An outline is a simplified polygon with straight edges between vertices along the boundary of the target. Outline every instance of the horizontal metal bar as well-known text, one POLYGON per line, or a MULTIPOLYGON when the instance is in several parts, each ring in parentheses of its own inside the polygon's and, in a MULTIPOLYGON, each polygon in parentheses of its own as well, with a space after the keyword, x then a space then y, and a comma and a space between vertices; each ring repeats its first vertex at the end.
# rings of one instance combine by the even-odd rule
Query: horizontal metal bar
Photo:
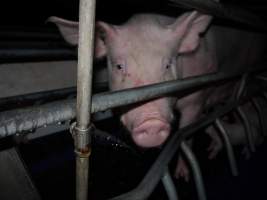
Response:
POLYGON ((262 19, 246 10, 238 8, 238 7, 225 4, 221 4, 213 0, 200 0, 202 1, 196 0, 168 0, 177 5, 191 9, 195 9, 207 14, 210 14, 214 16, 232 20, 236 22, 237 22, 248 25, 254 28, 261 29, 259 30, 267 31, 266 22, 262 20, 262 19))
POLYGON ((186 145, 185 141, 181 142, 181 149, 183 152, 190 165, 194 179, 199 200, 205 200, 207 199, 206 194, 202 177, 201 171, 199 167, 198 163, 194 154, 190 148, 186 145))
MULTIPOLYGON (((181 97, 207 86, 210 84, 221 83, 224 81, 238 78, 242 74, 234 74, 228 75, 220 73, 212 74, 201 76, 166 82, 143 87, 118 91, 99 93, 101 94, 95 94, 92 98, 92 107, 91 112, 94 113, 99 111, 103 111, 107 109, 138 102, 149 100, 171 94, 175 92, 177 97, 181 97)), ((0 138, 6 136, 32 130, 46 125, 68 120, 72 119, 76 116, 75 105, 75 100, 65 100, 62 101, 50 103, 44 105, 10 111, 7 111, 0 113, 0 138)), ((256 71, 256 68, 252 69, 256 71)))
POLYGON ((14 41, 15 40, 26 40, 24 39, 33 40, 38 40, 49 41, 53 40, 53 41, 57 40, 58 41, 62 41, 62 38, 59 32, 55 31, 56 29, 51 30, 46 27, 42 29, 39 30, 35 28, 28 29, 24 27, 5 27, 7 28, 1 27, 0 36, 0 40, 4 40, 5 41, 10 40, 14 41))
POLYGON ((76 95, 76 87, 69 87, 71 88, 66 88, 53 90, 41 92, 27 94, 15 96, 0 98, 0 111, 5 110, 16 107, 18 105, 26 105, 30 103, 32 103, 32 104, 37 101, 43 101, 59 99, 65 98, 71 95, 76 95))
POLYGON ((71 48, 63 48, 51 49, 53 48, 45 49, 34 48, 28 49, 29 48, 21 49, 10 49, 6 48, 8 49, 0 49, 0 63, 12 63, 17 62, 36 61, 40 61, 61 60, 67 60, 67 59, 71 60, 76 59, 77 56, 75 51, 71 48))
POLYGON ((157 159, 153 164, 143 179, 140 183, 136 188, 129 192, 116 197, 112 198, 112 200, 142 200, 148 198, 160 180, 166 169, 166 167, 180 146, 181 143, 185 138, 189 137, 198 130, 207 126, 214 122, 215 119, 224 115, 231 111, 241 103, 248 101, 248 98, 244 98, 236 102, 230 102, 224 106, 206 116, 204 116, 197 121, 181 129, 172 135, 172 136, 164 147, 157 159))
POLYGON ((44 41, 35 41, 31 40, 15 41, 6 41, 8 40, 2 41, 0 39, 0 49, 30 49, 34 48, 39 49, 44 49, 51 48, 49 49, 56 48, 54 49, 61 48, 70 48, 70 47, 66 42, 62 41, 50 41, 52 40, 44 41))

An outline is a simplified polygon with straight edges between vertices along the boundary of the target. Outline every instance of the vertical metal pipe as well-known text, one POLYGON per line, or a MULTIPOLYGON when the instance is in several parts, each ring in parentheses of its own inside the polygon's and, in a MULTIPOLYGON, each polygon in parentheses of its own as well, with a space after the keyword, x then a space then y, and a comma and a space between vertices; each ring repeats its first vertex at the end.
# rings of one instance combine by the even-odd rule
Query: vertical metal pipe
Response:
POLYGON ((75 148, 76 156, 76 200, 87 200, 88 192, 88 185, 89 163, 89 156, 91 151, 89 130, 90 128, 91 99, 92 87, 93 48, 94 46, 94 34, 95 12, 95 0, 80 0, 79 15, 79 34, 78 55, 77 90, 77 124, 75 124, 74 131, 75 148))
POLYGON ((92 76, 93 51, 94 41, 94 34, 95 12, 95 0, 80 0, 80 4, 79 27, 79 36, 78 55, 78 59, 77 92, 77 127, 81 129, 87 129, 89 125, 90 121, 91 103, 92 76))
POLYGON ((246 73, 242 76, 241 81, 238 88, 236 92, 236 98, 237 100, 241 98, 241 97, 244 92, 247 80, 248 74, 249 73, 246 73))
POLYGON ((181 144, 181 149, 185 155, 192 169, 193 174, 196 185, 196 186, 198 197, 199 200, 207 200, 203 182, 202 175, 197 161, 193 153, 189 147, 188 147, 184 141, 181 144))
POLYGON ((255 152, 255 147, 253 141, 252 134, 252 130, 250 124, 246 115, 242 108, 239 105, 237 108, 237 112, 242 121, 243 121, 245 129, 245 135, 246 133, 249 149, 252 151, 250 152, 255 152))
POLYGON ((169 200, 178 200, 178 198, 175 186, 171 177, 168 168, 165 172, 164 176, 161 178, 163 179, 161 179, 167 194, 169 200))
POLYGON ((238 176, 238 170, 235 157, 231 143, 228 135, 225 128, 224 127, 220 119, 217 118, 215 121, 215 125, 216 127, 219 131, 224 141, 226 149, 227 155, 229 162, 230 168, 233 176, 238 176))
POLYGON ((258 114, 260 127, 262 136, 264 137, 265 135, 265 131, 264 133, 265 129, 264 118, 262 111, 258 102, 256 98, 252 98, 252 102, 251 100, 253 106, 254 106, 255 109, 258 114))

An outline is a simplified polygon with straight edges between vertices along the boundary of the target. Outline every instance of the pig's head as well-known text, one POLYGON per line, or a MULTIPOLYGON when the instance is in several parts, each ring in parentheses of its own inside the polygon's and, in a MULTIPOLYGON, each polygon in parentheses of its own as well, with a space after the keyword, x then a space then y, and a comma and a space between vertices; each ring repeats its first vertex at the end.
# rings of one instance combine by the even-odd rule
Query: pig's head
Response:
MULTIPOLYGON (((199 34, 205 31, 212 17, 195 12, 185 13, 176 20, 164 16, 147 14, 134 16, 126 24, 119 26, 110 25, 103 22, 97 22, 96 27, 95 54, 95 58, 107 57, 109 76, 109 85, 111 90, 117 90, 142 86, 165 81, 172 80, 183 77, 183 70, 178 64, 180 54, 192 52, 196 50, 199 44, 199 34)), ((170 125, 173 119, 173 107, 176 101, 172 98, 167 97, 158 99, 132 107, 124 111, 121 117, 121 121, 131 133, 132 138, 137 145, 143 147, 153 147, 161 145, 170 134, 171 127, 170 125)), ((78 41, 78 23, 64 20, 53 16, 50 21, 56 23, 64 37, 69 43, 75 45, 78 41)))

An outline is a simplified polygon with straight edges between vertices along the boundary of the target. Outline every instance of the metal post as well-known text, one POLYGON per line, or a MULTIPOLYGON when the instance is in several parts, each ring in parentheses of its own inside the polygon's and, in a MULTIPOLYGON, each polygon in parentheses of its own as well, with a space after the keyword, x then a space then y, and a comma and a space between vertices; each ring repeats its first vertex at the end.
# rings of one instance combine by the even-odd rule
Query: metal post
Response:
POLYGON ((221 134, 224 141, 228 158, 229 162, 229 163, 231 170, 233 176, 238 176, 238 170, 235 157, 232 146, 225 128, 224 127, 220 119, 218 117, 215 121, 215 125, 218 129, 220 133, 221 134))
POLYGON ((189 147, 188 147, 184 141, 182 142, 181 143, 181 149, 185 155, 186 157, 186 158, 190 164, 196 185, 196 186, 198 197, 199 200, 207 200, 203 182, 202 175, 197 161, 193 153, 189 147))
POLYGON ((171 177, 168 168, 165 172, 164 176, 161 178, 163 179, 161 179, 167 194, 169 200, 178 200, 178 196, 177 195, 175 186, 171 177))
POLYGON ((244 124, 245 130, 245 135, 246 133, 249 149, 252 151, 250 152, 255 152, 255 147, 253 141, 252 134, 252 130, 250 124, 246 115, 242 108, 239 105, 237 108, 237 112, 239 116, 244 124))
POLYGON ((74 124, 72 129, 74 136, 75 145, 76 161, 76 200, 87 200, 88 192, 88 184, 89 162, 89 158, 91 151, 90 141, 90 137, 89 133, 91 128, 90 122, 91 104, 92 80, 93 55, 94 37, 95 9, 95 0, 80 0, 79 27, 79 34, 78 57, 78 64, 77 87, 77 123, 74 124))

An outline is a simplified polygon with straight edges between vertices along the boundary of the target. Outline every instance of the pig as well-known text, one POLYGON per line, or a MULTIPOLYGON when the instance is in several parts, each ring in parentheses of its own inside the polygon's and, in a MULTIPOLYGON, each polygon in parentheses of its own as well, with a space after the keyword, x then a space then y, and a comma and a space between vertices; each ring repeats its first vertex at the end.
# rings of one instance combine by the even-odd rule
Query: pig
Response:
MULTIPOLYGON (((182 14, 176 19, 172 17, 156 14, 146 13, 134 15, 125 23, 121 25, 113 25, 102 22, 96 22, 95 50, 94 54, 97 59, 106 57, 108 65, 108 74, 109 86, 112 91, 137 87, 167 81, 211 73, 218 71, 229 71, 233 72, 238 71, 243 68, 246 69, 250 64, 255 63, 260 50, 253 51, 252 48, 262 43, 252 34, 230 28, 215 26, 211 26, 212 16, 201 13, 197 11, 190 11, 182 14), (242 57, 238 56, 241 52, 242 57)), ((175 119, 174 114, 174 110, 180 111, 180 120, 176 122, 180 128, 184 127, 198 119, 203 113, 204 108, 231 95, 231 90, 222 91, 219 87, 213 87, 213 89, 199 91, 179 99, 174 96, 161 98, 133 106, 123 111, 121 115, 121 121, 129 131, 134 142, 139 146, 145 148, 157 147, 163 144, 169 136, 171 131, 171 124, 175 119)), ((73 45, 77 45, 78 39, 78 22, 70 21, 56 17, 51 17, 49 21, 54 22, 58 27, 66 41, 73 45)), ((187 176, 188 172, 182 159, 179 159, 176 176, 187 176)))

